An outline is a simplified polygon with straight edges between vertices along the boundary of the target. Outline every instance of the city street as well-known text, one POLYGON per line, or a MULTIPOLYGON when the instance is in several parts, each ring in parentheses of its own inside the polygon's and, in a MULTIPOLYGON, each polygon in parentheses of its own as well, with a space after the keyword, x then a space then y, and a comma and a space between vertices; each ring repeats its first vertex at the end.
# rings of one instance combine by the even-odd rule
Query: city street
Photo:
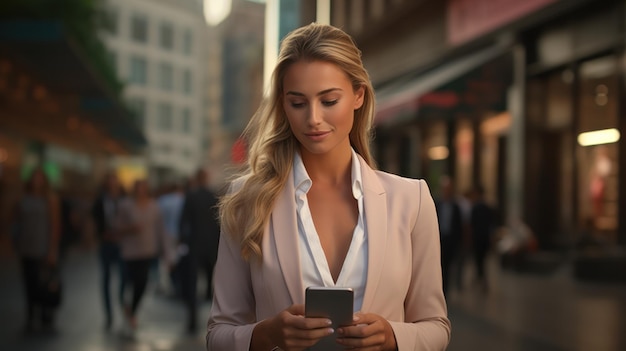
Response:
MULTIPOLYGON (((616 351, 626 349, 626 287, 618 285, 585 284, 572 280, 566 264, 550 275, 522 274, 501 272, 492 261, 489 269, 493 279, 492 288, 487 296, 479 288, 470 284, 471 271, 466 274, 468 284, 461 293, 453 289, 448 299, 450 317, 453 327, 453 336, 448 351, 463 350, 599 350, 616 351)), ((129 339, 120 333, 121 321, 118 313, 115 327, 109 332, 104 332, 102 311, 98 287, 99 274, 95 254, 91 251, 74 251, 66 259, 64 277, 64 302, 57 319, 57 332, 48 334, 24 334, 22 330, 24 320, 18 267, 15 260, 4 258, 0 270, 2 285, 0 307, 2 314, 0 321, 0 343, 2 350, 19 351, 118 351, 191 351, 204 349, 204 328, 200 326, 197 335, 189 336, 184 331, 185 311, 181 303, 156 291, 155 284, 150 285, 139 316, 140 327, 135 339, 129 339)), ((200 314, 202 326, 211 306, 205 303, 200 314)))
MULTIPOLYGON (((526 274, 501 271, 492 258, 489 264, 489 272, 492 278, 491 288, 488 295, 484 295, 478 287, 472 289, 471 284, 461 293, 453 290, 448 298, 449 314, 452 324, 452 339, 448 350, 531 350, 535 351, 562 350, 602 350, 611 351, 626 350, 626 285, 594 284, 578 282, 572 278, 571 267, 568 263, 561 264, 557 270, 549 274, 526 274)), ((466 276, 471 275, 471 271, 466 272, 466 276)), ((469 265, 468 270, 474 269, 469 265)))
MULTIPOLYGON (((96 251, 74 251, 68 255, 64 267, 64 277, 63 304, 57 316, 56 331, 52 333, 24 333, 24 305, 21 293, 22 288, 17 264, 12 260, 3 262, 0 269, 1 293, 0 308, 2 315, 0 322, 0 349, 10 351, 184 351, 204 350, 205 321, 211 304, 207 303, 202 305, 201 318, 197 335, 189 336, 185 330, 186 314, 184 306, 181 302, 156 291, 154 280, 150 283, 139 312, 139 328, 134 339, 130 339, 122 332, 122 316, 120 308, 116 310, 114 326, 108 333, 104 328, 104 316, 98 283, 100 278, 96 251)), ((117 288, 117 280, 113 280, 113 288, 117 288)), ((115 293, 112 301, 117 302, 115 293)))

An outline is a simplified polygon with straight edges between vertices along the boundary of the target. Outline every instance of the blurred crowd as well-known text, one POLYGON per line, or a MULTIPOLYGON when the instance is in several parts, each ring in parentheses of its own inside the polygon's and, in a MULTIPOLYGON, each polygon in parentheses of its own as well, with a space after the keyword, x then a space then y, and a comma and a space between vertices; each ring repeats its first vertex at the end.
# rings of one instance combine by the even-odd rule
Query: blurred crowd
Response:
POLYGON ((65 257, 71 248, 87 249, 98 255, 100 271, 100 284, 104 317, 103 326, 107 330, 119 327, 123 333, 132 336, 139 325, 138 312, 150 279, 163 292, 181 301, 187 309, 186 330, 193 334, 197 330, 198 278, 207 283, 202 292, 202 299, 212 299, 212 274, 217 254, 219 235, 216 194, 209 188, 209 173, 201 168, 191 178, 179 183, 173 182, 153 190, 146 179, 137 179, 127 190, 113 171, 106 174, 97 192, 88 197, 79 197, 55 190, 50 184, 47 174, 40 168, 35 168, 26 178, 22 191, 11 206, 10 231, 14 251, 20 261, 25 304, 25 331, 54 330, 56 312, 63 302, 62 270, 65 257))
POLYGON ((528 255, 537 249, 537 242, 535 236, 528 226, 520 220, 515 218, 504 220, 499 210, 488 203, 485 198, 485 192, 482 186, 476 185, 464 193, 458 193, 450 176, 443 176, 440 180, 440 194, 435 200, 437 210, 441 243, 441 256, 444 293, 448 294, 452 287, 462 292, 466 287, 477 288, 486 295, 490 289, 490 282, 486 265, 487 256, 491 253, 499 260, 501 268, 506 269, 519 270, 528 255))
MULTIPOLYGON (((133 335, 139 326, 138 312, 150 281, 162 292, 180 300, 187 310, 186 330, 194 334, 197 329, 199 300, 212 300, 212 274, 216 259, 220 232, 217 211, 217 196, 209 187, 209 173, 201 168, 191 178, 152 189, 147 180, 138 178, 129 188, 125 188, 115 172, 105 174, 98 191, 88 197, 53 190, 43 169, 36 168, 28 176, 11 214, 11 233, 13 246, 21 264, 26 317, 25 331, 54 328, 55 312, 62 303, 62 281, 60 277, 64 259, 71 248, 85 248, 98 255, 103 313, 105 330, 121 329, 124 334, 133 335), (199 289, 198 281, 207 283, 199 289)), ((457 191, 450 177, 444 176, 439 180, 439 195, 435 199, 439 223, 444 291, 447 295, 451 290, 478 289, 483 293, 489 293, 490 281, 485 262, 490 253, 500 259, 501 267, 514 269, 523 263, 524 257, 537 248, 533 232, 520 220, 502 221, 498 210, 486 202, 482 187, 476 186, 462 194, 457 191)))

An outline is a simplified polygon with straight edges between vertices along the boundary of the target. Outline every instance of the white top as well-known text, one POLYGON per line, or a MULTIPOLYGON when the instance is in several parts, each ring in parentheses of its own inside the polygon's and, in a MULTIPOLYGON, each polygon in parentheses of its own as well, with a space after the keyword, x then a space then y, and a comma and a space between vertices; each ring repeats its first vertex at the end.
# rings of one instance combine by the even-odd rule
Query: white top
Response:
POLYGON ((368 261, 368 246, 364 216, 361 168, 356 152, 352 149, 352 193, 358 204, 359 215, 357 224, 353 231, 352 240, 336 283, 334 282, 312 218, 306 195, 312 186, 312 182, 304 166, 301 156, 297 153, 294 159, 293 176, 295 188, 295 198, 297 206, 300 259, 304 287, 314 286, 337 287, 348 287, 354 290, 354 312, 360 311, 362 305, 367 277, 368 261))

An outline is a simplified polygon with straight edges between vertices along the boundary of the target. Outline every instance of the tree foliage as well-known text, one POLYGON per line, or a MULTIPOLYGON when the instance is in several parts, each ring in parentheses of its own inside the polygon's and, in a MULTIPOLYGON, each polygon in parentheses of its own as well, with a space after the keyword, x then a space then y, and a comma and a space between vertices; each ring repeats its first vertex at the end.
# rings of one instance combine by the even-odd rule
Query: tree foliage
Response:
POLYGON ((60 21, 67 30, 68 34, 81 48, 90 60, 95 69, 99 72, 116 95, 121 92, 122 86, 116 75, 108 52, 98 34, 106 28, 108 19, 104 11, 102 0, 0 0, 0 20, 47 20, 60 21))

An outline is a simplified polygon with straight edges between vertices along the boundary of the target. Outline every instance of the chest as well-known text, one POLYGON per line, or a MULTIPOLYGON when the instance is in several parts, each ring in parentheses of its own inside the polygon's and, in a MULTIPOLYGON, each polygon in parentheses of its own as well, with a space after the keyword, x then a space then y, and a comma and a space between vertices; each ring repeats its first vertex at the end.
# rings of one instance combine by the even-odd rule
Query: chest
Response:
POLYGON ((331 191, 327 189, 312 188, 307 195, 311 217, 330 270, 332 277, 336 282, 351 244, 355 227, 358 222, 359 210, 357 201, 353 196, 351 191, 331 191))

